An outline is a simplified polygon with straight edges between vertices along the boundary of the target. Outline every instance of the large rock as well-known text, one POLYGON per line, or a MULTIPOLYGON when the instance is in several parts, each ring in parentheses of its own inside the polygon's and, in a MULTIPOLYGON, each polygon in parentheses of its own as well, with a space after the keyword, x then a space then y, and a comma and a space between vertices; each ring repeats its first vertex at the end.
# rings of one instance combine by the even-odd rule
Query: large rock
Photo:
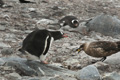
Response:
POLYGON ((120 75, 118 73, 114 72, 110 73, 105 74, 104 78, 103 76, 103 80, 120 80, 120 75))
POLYGON ((18 74, 19 72, 20 75, 29 76, 34 76, 32 75, 37 76, 47 76, 62 75, 67 75, 72 76, 76 73, 73 71, 69 70, 55 66, 48 64, 43 64, 39 62, 35 61, 30 61, 29 59, 29 61, 23 58, 15 57, 10 57, 8 58, 0 58, 0 62, 1 64, 6 63, 5 65, 7 66, 11 66, 14 67, 18 74))
POLYGON ((105 62, 112 65, 116 65, 120 67, 120 52, 117 53, 112 55, 107 57, 107 59, 103 62, 105 62))
POLYGON ((120 20, 115 17, 114 17, 110 15, 104 14, 102 14, 95 17, 95 18, 91 20, 86 23, 87 29, 90 31, 95 31, 101 33, 105 35, 111 36, 115 36, 120 34, 120 20))
POLYGON ((101 77, 101 76, 98 71, 96 67, 92 65, 88 65, 90 66, 85 67, 77 72, 76 76, 78 80, 102 80, 101 77))

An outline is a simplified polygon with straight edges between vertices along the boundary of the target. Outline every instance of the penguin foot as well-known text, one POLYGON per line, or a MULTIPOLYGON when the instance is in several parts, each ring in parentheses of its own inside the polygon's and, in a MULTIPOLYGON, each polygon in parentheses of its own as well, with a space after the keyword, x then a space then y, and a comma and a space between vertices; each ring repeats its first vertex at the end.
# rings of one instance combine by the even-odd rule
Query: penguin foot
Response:
POLYGON ((41 61, 41 63, 46 64, 50 64, 46 61, 41 61))

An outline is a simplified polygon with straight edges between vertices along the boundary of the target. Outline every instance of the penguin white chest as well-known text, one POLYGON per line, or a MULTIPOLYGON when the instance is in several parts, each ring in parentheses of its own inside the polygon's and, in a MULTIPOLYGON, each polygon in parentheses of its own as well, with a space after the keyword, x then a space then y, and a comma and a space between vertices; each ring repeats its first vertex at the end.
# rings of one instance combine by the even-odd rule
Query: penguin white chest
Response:
POLYGON ((53 37, 47 36, 45 42, 44 49, 41 55, 40 56, 40 61, 44 61, 45 60, 47 55, 49 54, 45 53, 47 54, 44 54, 47 48, 47 46, 49 46, 48 49, 49 51, 50 46, 51 48, 52 43, 54 40, 54 38, 53 37), (50 44, 48 44, 48 38, 50 37, 50 44))

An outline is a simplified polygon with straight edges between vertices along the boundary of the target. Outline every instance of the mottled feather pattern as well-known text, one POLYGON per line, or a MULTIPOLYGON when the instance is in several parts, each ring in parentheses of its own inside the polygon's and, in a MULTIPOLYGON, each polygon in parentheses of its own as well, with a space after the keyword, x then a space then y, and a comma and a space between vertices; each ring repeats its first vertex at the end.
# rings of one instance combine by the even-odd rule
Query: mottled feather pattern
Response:
POLYGON ((106 41, 97 41, 93 42, 87 42, 82 45, 83 46, 79 48, 84 48, 81 50, 84 50, 86 54, 87 54, 94 57, 104 57, 109 56, 116 53, 120 50, 120 45, 119 47, 120 43, 120 42, 116 42, 106 41))

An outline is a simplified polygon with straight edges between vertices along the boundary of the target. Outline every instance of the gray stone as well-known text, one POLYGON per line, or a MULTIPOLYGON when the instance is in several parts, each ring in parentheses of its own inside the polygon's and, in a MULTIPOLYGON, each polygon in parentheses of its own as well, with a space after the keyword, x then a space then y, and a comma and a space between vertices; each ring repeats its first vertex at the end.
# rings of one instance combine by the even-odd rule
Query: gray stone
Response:
POLYGON ((95 18, 91 20, 86 23, 87 29, 90 31, 95 31, 101 33, 105 35, 111 36, 115 36, 120 34, 120 20, 115 17, 114 17, 110 15, 104 14, 102 14, 95 17, 95 18))
POLYGON ((49 29, 58 30, 60 29, 60 26, 58 25, 47 25, 48 30, 49 29))
POLYGON ((15 39, 16 37, 16 35, 14 34, 7 33, 6 35, 5 33, 5 38, 10 38, 15 39))
POLYGON ((109 65, 103 62, 98 62, 93 65, 96 67, 97 67, 97 69, 104 71, 109 68, 109 65))
POLYGON ((21 16, 26 18, 30 18, 32 17, 28 14, 21 14, 21 16))
POLYGON ((58 76, 50 79, 51 80, 77 80, 77 79, 72 77, 66 76, 58 76))
MULTIPOLYGON (((6 26, 8 23, 7 21, 2 21, 1 20, 0 25, 6 26)), ((3 16, 4 16, 4 15, 3 14, 3 16)))
POLYGON ((33 79, 28 79, 31 80, 42 80, 38 78, 31 78, 33 79))
POLYGON ((4 63, 5 65, 5 62, 1 57, 0 60, 0 65, 1 67, 4 63))
POLYGON ((6 35, 5 33, 4 41, 15 42, 16 42, 16 35, 14 34, 7 33, 6 35))
POLYGON ((28 8, 29 11, 36 11, 36 9, 34 8, 28 8))
POLYGON ((39 15, 41 14, 35 11, 31 11, 33 12, 30 12, 30 16, 33 18, 40 18, 41 15, 39 15))
POLYGON ((113 73, 109 73, 105 74, 105 77, 104 75, 103 80, 120 80, 120 75, 116 72, 111 72, 113 73))
POLYGON ((63 80, 78 80, 76 78, 66 77, 64 77, 63 80))
POLYGON ((41 80, 41 77, 31 76, 22 76, 22 79, 19 80, 41 80))
MULTIPOLYGON (((59 67, 48 64, 43 64, 37 61, 29 61, 23 58, 15 57, 11 57, 7 58, 3 57, 5 58, 0 58, 1 60, 2 61, 2 60, 6 62, 5 66, 6 64, 6 66, 10 66, 14 67, 17 72, 21 75, 28 76, 34 76, 32 75, 39 76, 44 76, 42 75, 49 76, 53 76, 57 74, 58 75, 67 75, 72 76, 76 73, 73 71, 69 70, 59 67)), ((2 63, 4 62, 0 62, 2 63)))
POLYGON ((119 55, 120 57, 120 52, 117 53, 107 57, 107 59, 103 62, 105 62, 112 65, 116 65, 120 66, 119 63, 120 65, 120 60, 119 55))
POLYGON ((0 30, 4 31, 6 28, 5 26, 0 26, 0 30))
POLYGON ((11 73, 10 72, 9 77, 16 79, 21 79, 22 78, 18 73, 14 72, 15 73, 11 73))
POLYGON ((11 57, 6 57, 8 58, 4 57, 0 58, 0 59, 6 61, 4 62, 13 61, 18 62, 27 61, 27 59, 18 57, 19 56, 9 56, 11 57))
POLYGON ((4 48, 1 50, 1 54, 4 55, 10 55, 14 53, 14 50, 11 48, 4 48))
MULTIPOLYGON (((15 28, 9 28, 8 30, 14 33, 22 33, 24 31, 13 29, 15 28)), ((17 36, 14 34, 13 34, 13 35, 17 36)), ((8 33, 7 32, 7 34, 8 34, 8 33)))
POLYGON ((7 47, 5 48, 12 47, 10 45, 2 42, 0 42, 0 48, 4 48, 7 47))
POLYGON ((11 38, 12 39, 8 38, 6 39, 4 39, 4 41, 16 43, 14 42, 18 42, 16 40, 11 38))
POLYGON ((51 77, 44 76, 46 77, 40 77, 40 79, 38 80, 50 80, 51 77))
POLYGON ((70 58, 65 61, 64 62, 65 65, 69 65, 78 64, 79 63, 78 59, 74 59, 70 58))
POLYGON ((49 19, 42 19, 38 21, 37 20, 37 24, 46 25, 50 23, 54 23, 54 21, 49 19))
POLYGON ((96 67, 92 65, 88 65, 90 66, 85 67, 77 72, 75 76, 76 76, 78 80, 102 80, 101 77, 101 76, 98 71, 96 67))
POLYGON ((23 31, 28 34, 32 32, 31 30, 25 30, 27 31, 23 31))
POLYGON ((23 62, 17 62, 13 61, 10 61, 6 62, 7 67, 8 66, 11 66, 15 68, 16 70, 20 75, 29 76, 35 75, 36 77, 38 75, 36 71, 30 67, 28 66, 23 62))
POLYGON ((63 78, 59 77, 54 77, 56 78, 52 78, 49 80, 65 80, 63 78))
POLYGON ((60 63, 51 63, 51 65, 58 66, 58 67, 62 67, 62 64, 60 63))
POLYGON ((36 70, 39 76, 45 75, 48 76, 52 76, 57 74, 58 75, 73 75, 76 73, 73 71, 69 70, 59 67, 48 64, 40 64, 39 62, 31 61, 32 62, 27 62, 25 63, 33 69, 36 70), (36 66, 31 66, 31 65, 35 65, 36 66))
POLYGON ((0 77, 0 80, 7 80, 3 77, 0 77))

